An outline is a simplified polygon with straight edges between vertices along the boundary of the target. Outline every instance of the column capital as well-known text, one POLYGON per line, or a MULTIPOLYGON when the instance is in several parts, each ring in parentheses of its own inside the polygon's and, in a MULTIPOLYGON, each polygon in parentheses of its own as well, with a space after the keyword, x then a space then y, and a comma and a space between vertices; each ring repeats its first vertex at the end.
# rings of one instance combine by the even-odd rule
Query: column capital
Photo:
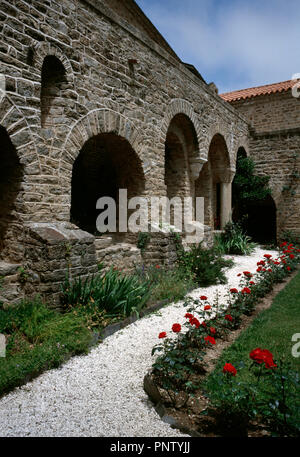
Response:
POLYGON ((205 163, 207 162, 207 159, 197 157, 195 158, 191 158, 189 161, 190 168, 191 172, 192 179, 195 181, 198 178, 204 164, 205 163))

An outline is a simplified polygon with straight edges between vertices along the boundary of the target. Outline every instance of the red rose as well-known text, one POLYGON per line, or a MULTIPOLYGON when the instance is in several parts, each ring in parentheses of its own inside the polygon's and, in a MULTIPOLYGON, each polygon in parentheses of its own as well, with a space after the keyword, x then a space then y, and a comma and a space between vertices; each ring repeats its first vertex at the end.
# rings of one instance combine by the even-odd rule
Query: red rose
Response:
POLYGON ((161 267, 158 265, 156 265, 155 268, 158 269, 161 267))
POLYGON ((273 360, 273 356, 271 352, 265 349, 257 348, 250 352, 250 358, 259 364, 264 363, 266 368, 271 368, 276 367, 273 360))
POLYGON ((201 327, 202 325, 205 329, 207 326, 207 325, 204 320, 201 324, 201 327))
POLYGON ((213 345, 217 344, 216 343, 214 338, 210 336, 208 336, 203 339, 207 342, 205 343, 208 344, 208 342, 212 344, 213 345))
POLYGON ((270 268, 266 271, 271 272, 272 272, 272 269, 270 268))
POLYGON ((210 329, 209 329, 211 334, 213 334, 213 336, 216 332, 216 329, 214 327, 210 327, 210 329))
POLYGON ((260 272, 262 271, 262 267, 258 267, 260 268, 256 268, 258 269, 255 271, 260 272))
POLYGON ((246 276, 252 276, 252 275, 249 271, 245 271, 242 273, 246 276))
POLYGON ((250 285, 254 285, 256 284, 252 281, 250 281, 249 283, 250 285))
POLYGON ((207 297, 205 296, 200 296, 200 299, 203 300, 207 300, 207 297))
POLYGON ((194 317, 191 313, 186 313, 184 317, 190 319, 194 317))
POLYGON ((223 368, 223 373, 225 374, 227 373, 233 375, 231 376, 236 376, 237 372, 236 368, 231 364, 230 363, 226 363, 223 368))
POLYGON ((273 256, 269 254, 268 254, 264 254, 264 257, 268 259, 269 259, 273 256))
POLYGON ((233 319, 231 315, 230 314, 226 314, 228 315, 225 315, 225 320, 227 320, 231 322, 232 320, 233 322, 233 319))
POLYGON ((283 247, 287 245, 287 242, 283 242, 280 246, 281 247, 283 247))
POLYGON ((235 288, 231 288, 230 291, 232 293, 238 293, 238 290, 235 288))
POLYGON ((288 266, 286 267, 289 272, 291 269, 291 268, 292 267, 288 266))
POLYGON ((241 292, 243 293, 241 294, 251 294, 251 290, 247 287, 244 287, 241 292))
POLYGON ((160 333, 159 334, 159 338, 164 338, 168 335, 167 334, 166 332, 162 332, 160 333))
POLYGON ((289 255, 290 259, 294 259, 295 255, 293 254, 291 254, 289 255))
POLYGON ((193 317, 192 319, 191 317, 189 321, 191 325, 195 325, 196 328, 199 328, 200 324, 199 320, 197 318, 193 317))
POLYGON ((181 325, 178 323, 174 323, 172 327, 172 331, 176 333, 180 332, 181 330, 181 325))

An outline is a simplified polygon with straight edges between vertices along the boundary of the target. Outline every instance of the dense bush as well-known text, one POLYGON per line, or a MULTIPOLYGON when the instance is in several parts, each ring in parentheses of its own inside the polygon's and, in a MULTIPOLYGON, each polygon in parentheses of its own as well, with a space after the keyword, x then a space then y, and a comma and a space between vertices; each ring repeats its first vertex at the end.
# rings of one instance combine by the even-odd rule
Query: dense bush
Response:
POLYGON ((232 261, 223 259, 219 253, 214 249, 203 249, 201 242, 197 245, 192 245, 189 251, 178 250, 178 263, 181 268, 190 273, 195 283, 199 286, 203 287, 219 283, 226 283, 226 277, 223 271, 224 268, 232 265, 232 261))
POLYGON ((245 234, 240 224, 238 223, 228 222, 225 227, 223 232, 215 236, 215 246, 216 250, 222 254, 250 255, 256 245, 251 242, 251 238, 245 234))
POLYGON ((96 308, 99 310, 105 310, 107 314, 112 315, 128 316, 134 311, 139 313, 149 299, 151 292, 150 282, 147 280, 142 280, 134 275, 125 275, 113 268, 106 272, 101 272, 101 265, 100 272, 92 278, 88 278, 84 280, 80 278, 74 280, 72 283, 67 276, 62 288, 62 302, 66 309, 79 305, 89 307, 96 308))

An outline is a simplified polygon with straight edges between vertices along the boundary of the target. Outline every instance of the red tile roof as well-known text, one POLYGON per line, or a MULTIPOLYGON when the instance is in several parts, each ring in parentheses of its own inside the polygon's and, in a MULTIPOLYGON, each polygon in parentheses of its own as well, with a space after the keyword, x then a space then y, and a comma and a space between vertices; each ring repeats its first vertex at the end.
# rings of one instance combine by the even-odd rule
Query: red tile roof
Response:
POLYGON ((235 91, 221 94, 220 95, 224 100, 230 102, 242 99, 245 99, 255 97, 261 95, 271 94, 279 92, 286 92, 295 85, 295 80, 290 80, 277 83, 240 90, 235 91))

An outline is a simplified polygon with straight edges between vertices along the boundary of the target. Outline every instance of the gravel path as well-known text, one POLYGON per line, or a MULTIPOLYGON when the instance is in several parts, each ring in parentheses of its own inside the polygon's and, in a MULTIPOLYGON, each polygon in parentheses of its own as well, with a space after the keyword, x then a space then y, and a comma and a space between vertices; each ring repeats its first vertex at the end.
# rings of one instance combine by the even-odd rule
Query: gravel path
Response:
MULTIPOLYGON (((158 332, 169 331, 174 322, 184 323, 185 308, 180 303, 172 304, 149 316, 141 319, 104 340, 87 355, 74 357, 60 368, 48 371, 24 386, 18 388, 0 400, 0 437, 17 436, 61 436, 150 437, 181 437, 186 436, 161 421, 143 389, 143 377, 152 365, 151 349, 158 341, 158 332)), ((257 248, 251 256, 226 256, 233 258, 235 265, 227 271, 228 284, 198 289, 189 294, 194 297, 204 294, 210 299, 214 298, 216 291, 223 295, 227 292, 229 287, 237 287, 239 283, 238 273, 245 270, 255 271, 257 262, 267 252, 274 255, 276 251, 267 251, 257 248)))

